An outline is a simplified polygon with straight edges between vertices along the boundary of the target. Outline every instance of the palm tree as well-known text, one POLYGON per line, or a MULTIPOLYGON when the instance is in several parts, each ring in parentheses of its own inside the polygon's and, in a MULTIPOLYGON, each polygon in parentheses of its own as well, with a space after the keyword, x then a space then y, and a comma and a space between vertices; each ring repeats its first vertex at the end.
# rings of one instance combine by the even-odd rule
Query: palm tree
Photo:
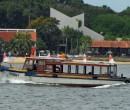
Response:
POLYGON ((82 36, 80 39, 80 47, 79 47, 81 52, 83 52, 83 53, 87 51, 87 46, 88 48, 91 44, 92 40, 89 36, 82 36))

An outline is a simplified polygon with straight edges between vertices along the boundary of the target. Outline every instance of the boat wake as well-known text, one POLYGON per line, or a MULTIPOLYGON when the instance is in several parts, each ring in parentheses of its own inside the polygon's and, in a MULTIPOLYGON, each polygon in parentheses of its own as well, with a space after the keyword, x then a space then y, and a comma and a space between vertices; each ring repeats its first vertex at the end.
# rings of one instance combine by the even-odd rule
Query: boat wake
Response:
POLYGON ((34 83, 31 81, 26 81, 22 79, 9 78, 8 75, 4 74, 1 73, 0 76, 0 83, 14 83, 21 84, 30 83, 34 83))
POLYGON ((23 84, 30 83, 34 83, 30 81, 25 81, 21 79, 6 79, 5 82, 8 83, 12 83, 23 84))
POLYGON ((42 83, 38 82, 40 83, 36 82, 38 83, 31 81, 27 81, 23 79, 11 78, 10 78, 5 75, 4 76, 0 75, 0 83, 6 83, 19 84, 28 84, 41 85, 46 85, 53 86, 51 85, 59 86, 59 84, 52 84, 46 83, 42 83))
POLYGON ((94 87, 92 88, 99 88, 97 89, 104 88, 109 88, 119 86, 126 85, 126 83, 116 83, 118 84, 106 85, 94 87))

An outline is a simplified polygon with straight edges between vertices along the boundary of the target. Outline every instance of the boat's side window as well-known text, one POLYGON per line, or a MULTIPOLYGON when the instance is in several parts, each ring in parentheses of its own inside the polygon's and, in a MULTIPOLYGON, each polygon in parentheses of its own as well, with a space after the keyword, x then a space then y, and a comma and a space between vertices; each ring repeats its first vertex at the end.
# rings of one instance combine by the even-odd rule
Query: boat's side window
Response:
POLYGON ((33 66, 33 70, 37 70, 38 66, 38 61, 35 60, 33 66))
POLYGON ((43 71, 44 69, 44 65, 42 60, 40 61, 39 59, 37 69, 39 71, 43 71))
POLYGON ((28 68, 32 69, 33 61, 32 60, 28 60, 28 62, 27 60, 25 65, 26 69, 28 68))
POLYGON ((39 61, 38 63, 39 65, 43 65, 43 61, 39 61))

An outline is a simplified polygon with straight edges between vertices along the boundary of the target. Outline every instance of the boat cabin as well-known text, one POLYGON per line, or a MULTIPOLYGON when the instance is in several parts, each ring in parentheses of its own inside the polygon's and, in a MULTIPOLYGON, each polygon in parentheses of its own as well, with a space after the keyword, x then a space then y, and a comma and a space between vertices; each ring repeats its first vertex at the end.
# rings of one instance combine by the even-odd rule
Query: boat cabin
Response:
POLYGON ((57 64, 62 62, 66 60, 67 59, 59 58, 45 57, 46 58, 38 57, 27 57, 23 66, 23 70, 27 70, 28 68, 32 70, 42 72, 46 72, 48 68, 52 67, 50 66, 49 65, 48 67, 47 62, 53 62, 57 63, 57 64))
POLYGON ((32 58, 28 57, 30 58, 26 58, 26 60, 24 64, 23 69, 27 69, 29 68, 33 70, 38 76, 46 76, 56 74, 58 76, 63 76, 67 77, 68 75, 71 76, 80 76, 86 78, 90 77, 95 79, 101 77, 105 78, 116 77, 117 75, 117 66, 116 64, 112 64, 100 62, 99 63, 91 62, 80 62, 66 61, 66 59, 58 58, 32 58))

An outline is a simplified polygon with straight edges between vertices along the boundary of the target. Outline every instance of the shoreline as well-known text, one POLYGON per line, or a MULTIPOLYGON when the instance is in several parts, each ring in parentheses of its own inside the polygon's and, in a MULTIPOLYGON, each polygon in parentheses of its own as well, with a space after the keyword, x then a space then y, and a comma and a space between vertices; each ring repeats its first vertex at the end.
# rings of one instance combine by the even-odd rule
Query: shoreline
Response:
MULTIPOLYGON (((13 57, 13 63, 24 63, 26 58, 27 57, 13 57)), ((115 61, 115 64, 130 64, 130 62, 121 62, 115 61)), ((109 61, 98 61, 90 60, 86 60, 89 62, 102 62, 109 63, 109 61)), ((75 59, 71 61, 78 62, 82 62, 84 60, 79 60, 75 59)))
POLYGON ((26 58, 27 57, 13 57, 13 63, 24 63, 26 58))

